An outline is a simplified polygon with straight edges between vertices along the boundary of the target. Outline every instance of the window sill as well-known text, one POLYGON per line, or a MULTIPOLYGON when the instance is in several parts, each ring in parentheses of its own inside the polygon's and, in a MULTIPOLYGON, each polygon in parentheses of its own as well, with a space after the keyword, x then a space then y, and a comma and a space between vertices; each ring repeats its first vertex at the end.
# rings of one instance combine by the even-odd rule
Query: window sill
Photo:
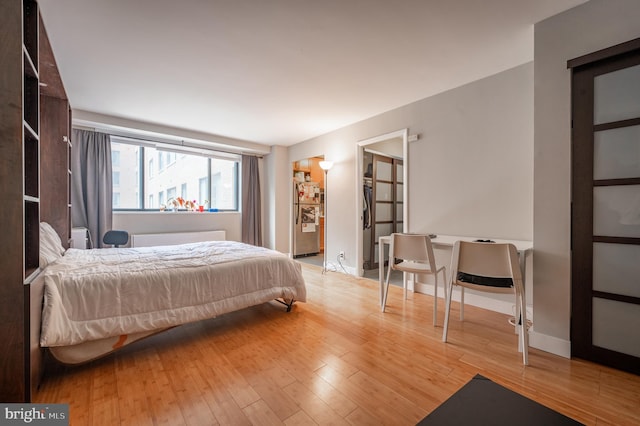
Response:
POLYGON ((179 211, 167 210, 163 211, 153 210, 114 210, 111 212, 115 215, 134 214, 138 215, 141 214, 166 215, 190 215, 194 214, 198 215, 207 214, 240 214, 240 211, 212 211, 206 210, 202 212, 198 211, 179 211))

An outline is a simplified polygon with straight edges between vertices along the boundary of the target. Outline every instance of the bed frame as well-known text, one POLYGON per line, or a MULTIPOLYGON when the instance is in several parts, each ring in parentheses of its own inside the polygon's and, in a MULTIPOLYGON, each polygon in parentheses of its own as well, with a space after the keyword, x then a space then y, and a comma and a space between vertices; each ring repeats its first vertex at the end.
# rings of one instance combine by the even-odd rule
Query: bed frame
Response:
POLYGON ((45 305, 43 310, 41 345, 47 347, 55 359, 64 364, 81 364, 109 354, 139 340, 176 326, 211 318, 274 300, 291 312, 295 301, 306 301, 306 290, 299 263, 284 255, 272 250, 232 241, 216 241, 174 246, 143 248, 120 248, 84 250, 71 249, 59 260, 48 266, 45 272, 45 305), (88 270, 84 265, 92 265, 88 270))

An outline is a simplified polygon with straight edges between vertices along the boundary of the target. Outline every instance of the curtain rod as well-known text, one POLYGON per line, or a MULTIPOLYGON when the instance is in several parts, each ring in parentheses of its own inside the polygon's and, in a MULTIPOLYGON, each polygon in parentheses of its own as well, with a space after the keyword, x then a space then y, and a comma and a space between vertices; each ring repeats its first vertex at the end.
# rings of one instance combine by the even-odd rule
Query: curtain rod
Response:
POLYGON ((103 133, 111 136, 134 140, 137 141, 146 142, 149 144, 162 144, 173 145, 177 147, 182 147, 222 153, 228 154, 253 156, 261 159, 265 156, 261 154, 249 153, 242 151, 233 151, 227 150, 204 146, 193 145, 185 144, 185 142, 182 138, 180 141, 172 140, 164 140, 160 138, 155 138, 151 137, 143 138, 139 136, 133 136, 124 132, 119 134, 118 132, 106 131, 100 129, 76 125, 72 125, 74 129, 91 131, 103 133))

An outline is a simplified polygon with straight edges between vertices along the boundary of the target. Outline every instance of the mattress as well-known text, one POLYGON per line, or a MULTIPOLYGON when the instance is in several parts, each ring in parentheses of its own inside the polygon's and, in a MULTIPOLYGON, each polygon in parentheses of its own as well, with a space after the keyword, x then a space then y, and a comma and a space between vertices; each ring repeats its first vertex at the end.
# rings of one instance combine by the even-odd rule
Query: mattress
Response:
POLYGON ((185 323, 213 317, 274 299, 306 302, 306 290, 299 263, 280 252, 232 241, 212 241, 180 245, 137 248, 119 248, 84 250, 68 249, 64 256, 45 268, 44 302, 40 344, 44 347, 72 346, 88 342, 137 334, 144 335, 185 323))

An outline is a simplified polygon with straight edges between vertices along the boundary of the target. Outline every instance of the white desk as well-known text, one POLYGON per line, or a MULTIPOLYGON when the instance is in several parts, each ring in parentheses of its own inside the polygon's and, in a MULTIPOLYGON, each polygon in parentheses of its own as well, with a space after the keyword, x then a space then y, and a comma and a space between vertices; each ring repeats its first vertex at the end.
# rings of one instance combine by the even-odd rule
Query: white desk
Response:
MULTIPOLYGON (((522 272, 523 282, 526 288, 526 257, 533 252, 533 245, 532 241, 516 240, 504 240, 485 237, 453 236, 451 235, 438 235, 430 240, 435 248, 452 248, 456 241, 473 241, 479 239, 490 239, 497 243, 510 243, 515 246, 519 253, 519 261, 522 272)), ((391 235, 379 237, 379 245, 378 249, 379 255, 379 274, 380 302, 381 307, 384 293, 385 269, 384 265, 385 255, 384 245, 389 245, 391 241, 391 235)))

